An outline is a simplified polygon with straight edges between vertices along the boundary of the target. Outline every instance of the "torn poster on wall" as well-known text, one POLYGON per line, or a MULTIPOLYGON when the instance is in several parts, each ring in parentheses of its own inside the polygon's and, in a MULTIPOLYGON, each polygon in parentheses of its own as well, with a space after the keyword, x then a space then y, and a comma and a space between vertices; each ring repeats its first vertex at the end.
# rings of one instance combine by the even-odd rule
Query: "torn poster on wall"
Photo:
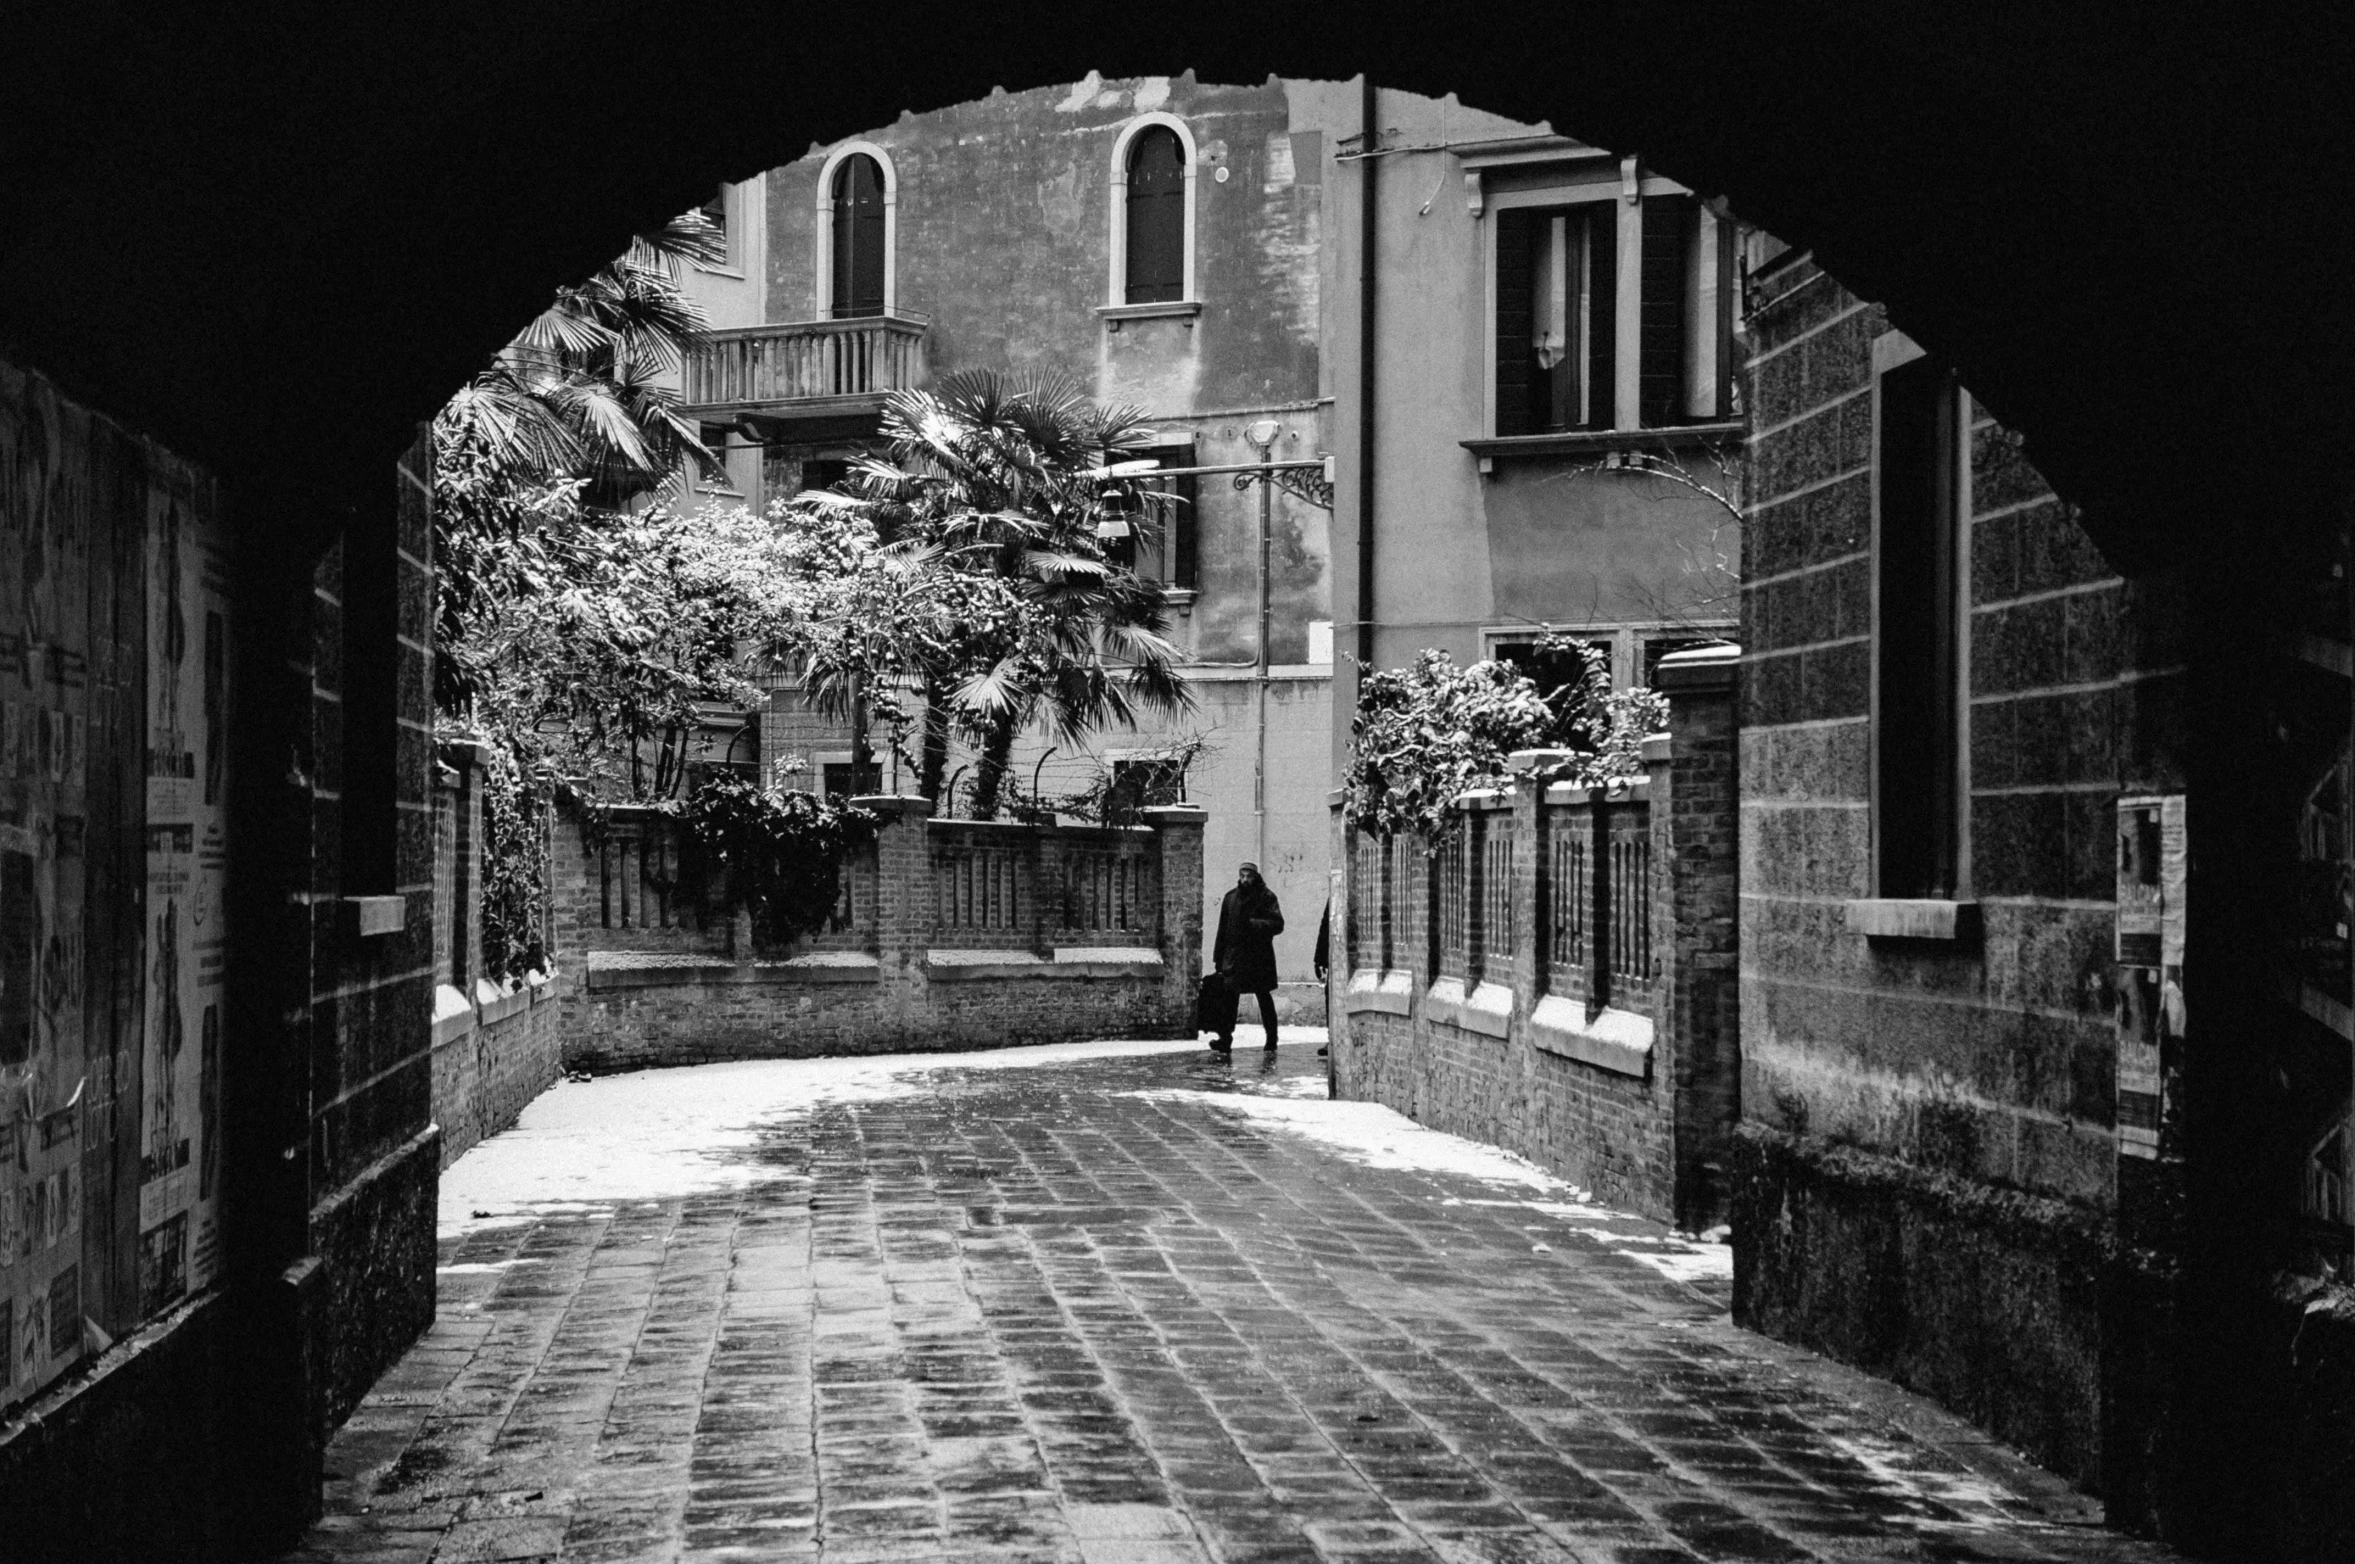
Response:
POLYGON ((0 1406, 21 1399, 54 1378, 78 1357, 82 1341, 83 1097, 86 1081, 84 944, 88 790, 90 497, 83 426, 45 386, 13 373, 0 381, 0 1323, 0 1406))
POLYGON ((2184 795, 2121 798, 2117 805, 2116 935, 2117 1005, 2116 1124, 2120 1155, 2171 1161, 2181 1159, 2181 1045, 2185 1021, 2182 985, 2187 848, 2184 795))
POLYGON ((146 992, 138 1227, 140 1312, 149 1316, 210 1282, 218 1271, 219 1087, 225 958, 227 637, 229 583, 223 541, 183 493, 161 487, 150 493, 146 769, 146 992))
POLYGON ((90 1353, 211 1279, 219 1267, 217 1233, 228 687, 227 542, 213 483, 200 470, 76 405, 44 380, 0 361, 0 1409, 37 1394, 90 1353))

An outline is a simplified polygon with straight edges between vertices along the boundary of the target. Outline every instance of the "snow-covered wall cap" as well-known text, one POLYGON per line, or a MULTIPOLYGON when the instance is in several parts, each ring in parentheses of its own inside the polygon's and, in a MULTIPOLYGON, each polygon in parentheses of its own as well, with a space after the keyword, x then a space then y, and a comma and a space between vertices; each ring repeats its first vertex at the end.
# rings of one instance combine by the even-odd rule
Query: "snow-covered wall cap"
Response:
POLYGON ((1699 691, 1731 688, 1741 654, 1739 644, 1728 641, 1669 654, 1660 659, 1652 678, 1653 689, 1673 694, 1679 691, 1699 691))

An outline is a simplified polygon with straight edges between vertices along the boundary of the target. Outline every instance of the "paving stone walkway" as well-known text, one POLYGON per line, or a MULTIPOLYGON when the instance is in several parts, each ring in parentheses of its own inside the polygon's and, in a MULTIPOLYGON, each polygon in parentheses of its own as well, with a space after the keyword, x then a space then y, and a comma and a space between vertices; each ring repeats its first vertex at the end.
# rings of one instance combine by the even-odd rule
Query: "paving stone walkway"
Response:
POLYGON ((2101 1530, 2097 1505, 1923 1402, 1729 1324, 1726 1282, 1664 1230, 1531 1189, 1344 1151, 1246 1107, 1323 1111, 1315 1047, 1287 1045, 1273 1059, 1240 1047, 1229 1065, 1196 1050, 1000 1069, 944 1056, 894 1097, 811 1106, 766 1128, 742 1185, 445 1232, 439 1323, 361 1406, 331 1446, 328 1513, 290 1560, 1049 1560, 1088 1564, 1471 1561, 2151 1560, 2173 1556, 2101 1530))

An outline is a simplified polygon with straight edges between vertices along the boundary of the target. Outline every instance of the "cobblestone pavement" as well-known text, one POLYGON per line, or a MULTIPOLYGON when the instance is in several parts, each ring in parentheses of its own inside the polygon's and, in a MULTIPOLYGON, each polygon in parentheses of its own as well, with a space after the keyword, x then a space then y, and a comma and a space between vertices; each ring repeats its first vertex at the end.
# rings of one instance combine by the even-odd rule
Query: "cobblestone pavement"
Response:
POLYGON ((1239 1048, 1230 1066, 1195 1050, 1022 1068, 975 1068, 945 1056, 892 1097, 804 1109, 765 1130, 743 1186, 541 1215, 445 1236, 439 1322, 356 1412, 330 1449, 327 1515, 290 1559, 305 1561, 592 1559, 1054 1560, 1088 1564, 1467 1561, 2162 1560, 2173 1556, 2101 1530, 2096 1505, 1925 1402, 1730 1325, 1723 1278, 1673 1279, 1690 1250, 1659 1228, 1535 1190, 1359 1157, 1240 1107, 1315 1113, 1324 1088, 1313 1046, 1286 1046, 1275 1060, 1239 1048))

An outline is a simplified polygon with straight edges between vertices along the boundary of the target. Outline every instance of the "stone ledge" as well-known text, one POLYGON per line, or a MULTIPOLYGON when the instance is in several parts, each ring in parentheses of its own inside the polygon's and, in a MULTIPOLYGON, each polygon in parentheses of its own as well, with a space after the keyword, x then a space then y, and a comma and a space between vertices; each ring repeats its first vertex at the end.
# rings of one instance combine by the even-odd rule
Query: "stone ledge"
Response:
POLYGON ((1410 973, 1402 970, 1358 969, 1351 974, 1343 998, 1343 1007, 1347 1013, 1381 1013, 1408 1016, 1412 1008, 1412 979, 1410 973))
POLYGON ((451 984, 437 984, 431 1028, 433 1046, 438 1047, 472 1033, 478 1026, 493 1026, 535 1005, 560 998, 557 973, 531 972, 511 990, 478 978, 473 999, 451 984))
POLYGON ((1159 950, 1146 947, 1057 947, 1047 956, 1020 950, 935 948, 926 951, 924 965, 930 980, 937 982, 980 981, 1032 978, 1161 978, 1166 964, 1159 950))
POLYGON ((1638 1079, 1649 1076, 1655 1029, 1651 1019, 1635 1013, 1606 1007, 1589 1022, 1583 1001, 1555 995, 1540 999, 1531 1014, 1528 1029, 1531 1041, 1539 1051, 1638 1079))
POLYGON ((1979 908, 1977 902, 1931 899, 1868 898, 1851 900, 1845 903, 1845 926, 1848 932, 1874 938, 1896 938, 1920 940, 1961 941, 1975 939, 1980 931, 1979 908))
POLYGON ((1426 1020, 1501 1039, 1509 1034, 1512 1009, 1511 989, 1503 985, 1483 982, 1467 990, 1462 980, 1441 977, 1426 992, 1424 1010, 1426 1020))
POLYGON ((880 980, 880 962, 876 956, 860 952, 820 952, 778 961, 731 962, 721 958, 640 952, 590 952, 587 959, 586 988, 591 991, 668 987, 810 984, 872 983, 880 980))

